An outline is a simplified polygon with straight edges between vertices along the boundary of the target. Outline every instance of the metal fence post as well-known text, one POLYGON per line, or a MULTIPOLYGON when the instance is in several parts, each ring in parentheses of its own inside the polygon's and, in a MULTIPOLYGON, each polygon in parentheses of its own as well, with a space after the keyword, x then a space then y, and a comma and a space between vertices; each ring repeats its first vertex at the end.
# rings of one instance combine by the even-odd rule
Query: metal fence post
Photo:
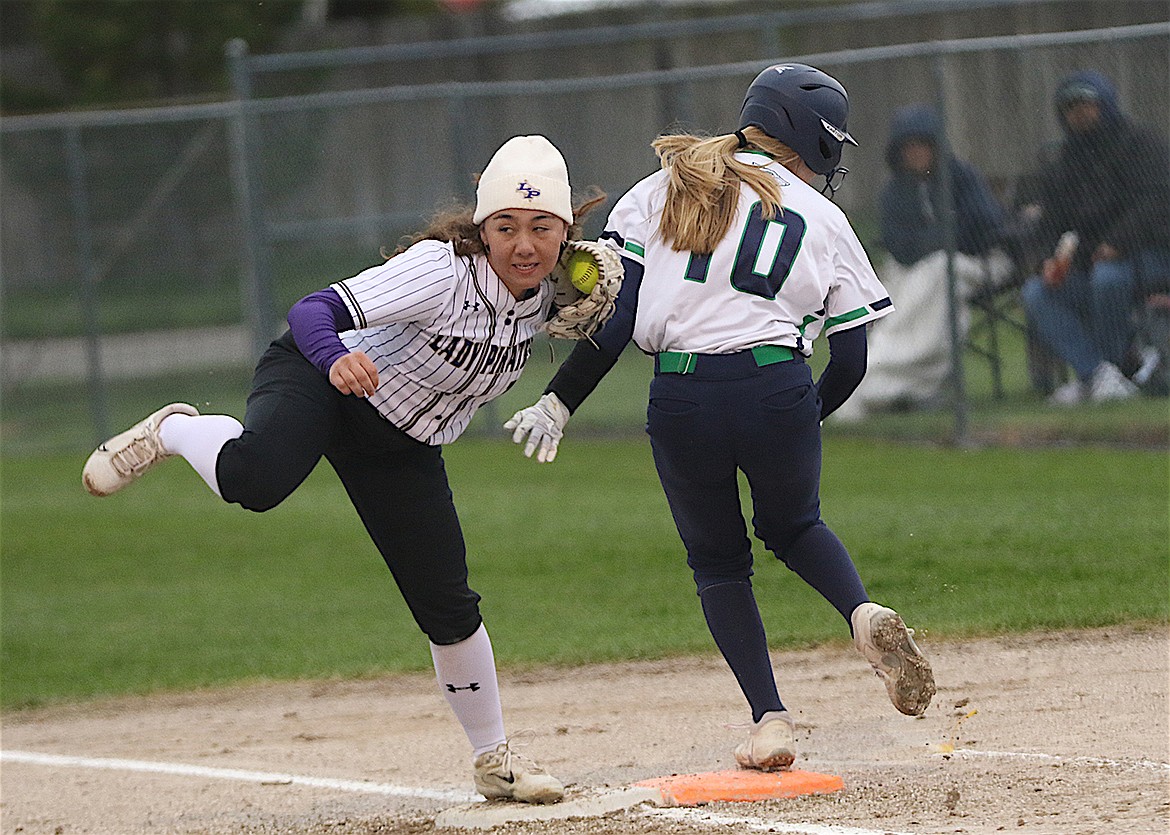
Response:
POLYGON ((78 266, 81 282, 81 312, 84 331, 87 378, 91 414, 97 443, 108 437, 109 418, 107 396, 101 360, 100 325, 97 315, 98 295, 94 270, 93 244, 88 195, 85 183, 86 171, 79 126, 72 125, 65 129, 65 145, 71 208, 73 216, 78 266))
POLYGON ((469 178, 473 165, 468 152, 473 143, 480 138, 471 134, 472 127, 468 118, 466 97, 460 94, 456 94, 449 96, 446 103, 452 154, 452 185, 455 193, 460 200, 474 202, 475 191, 469 178))
POLYGON ((761 55, 766 60, 771 60, 783 55, 784 51, 779 32, 778 27, 774 25, 761 25, 757 31, 757 40, 761 55))
POLYGON ((254 130, 250 126, 249 104, 252 92, 247 60, 248 52, 246 43, 241 39, 234 39, 225 46, 237 108, 229 120, 232 154, 233 187, 245 240, 244 256, 246 276, 242 291, 242 302, 251 327, 253 354, 258 356, 265 350, 273 335, 275 317, 267 230, 263 210, 263 191, 258 170, 259 158, 255 146, 254 130))

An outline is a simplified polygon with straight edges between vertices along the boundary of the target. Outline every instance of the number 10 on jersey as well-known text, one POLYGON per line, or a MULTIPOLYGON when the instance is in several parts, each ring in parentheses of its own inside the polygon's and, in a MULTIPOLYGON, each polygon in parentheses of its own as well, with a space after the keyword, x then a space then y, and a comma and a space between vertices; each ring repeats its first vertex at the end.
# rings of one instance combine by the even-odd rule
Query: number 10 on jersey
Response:
MULTIPOLYGON (((803 216, 784 208, 780 217, 769 220, 763 217, 761 203, 757 202, 752 205, 739 243, 730 277, 731 284, 738 290, 773 300, 791 271, 792 265, 799 251, 806 227, 803 216)), ((702 283, 707 281, 711 255, 692 253, 685 276, 687 280, 702 283)))

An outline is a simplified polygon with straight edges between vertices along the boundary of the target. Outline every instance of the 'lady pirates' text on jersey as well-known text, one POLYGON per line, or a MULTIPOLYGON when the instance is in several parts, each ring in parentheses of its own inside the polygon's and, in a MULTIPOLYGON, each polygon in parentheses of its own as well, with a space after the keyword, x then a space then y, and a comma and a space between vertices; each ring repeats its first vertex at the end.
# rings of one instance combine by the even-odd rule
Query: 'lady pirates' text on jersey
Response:
POLYGON ((782 345, 811 356, 813 339, 842 328, 861 325, 890 313, 894 307, 842 210, 766 155, 741 151, 736 158, 764 167, 782 183, 783 214, 773 219, 763 218, 759 196, 745 184, 741 186, 735 225, 710 255, 674 251, 658 230, 669 176, 661 170, 639 182, 619 200, 610 214, 604 237, 621 247, 623 257, 654 266, 643 275, 638 297, 633 339, 644 352, 682 351, 703 354, 727 354, 763 345, 782 345))
POLYGON ((379 386, 369 400, 379 412, 408 435, 430 445, 448 444, 462 434, 478 407, 504 393, 515 383, 531 353, 531 341, 547 318, 552 300, 551 282, 546 281, 528 298, 516 300, 481 255, 471 258, 456 256, 452 243, 424 240, 384 263, 333 285, 352 315, 356 329, 339 335, 347 349, 364 351, 378 368, 379 386))

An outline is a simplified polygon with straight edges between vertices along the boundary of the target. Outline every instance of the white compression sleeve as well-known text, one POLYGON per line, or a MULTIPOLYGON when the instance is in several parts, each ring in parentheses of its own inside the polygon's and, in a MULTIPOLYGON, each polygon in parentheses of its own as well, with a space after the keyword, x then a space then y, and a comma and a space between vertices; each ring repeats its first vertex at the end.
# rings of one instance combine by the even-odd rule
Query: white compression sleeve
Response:
POLYGON ((174 414, 163 420, 159 428, 159 435, 166 452, 184 457, 217 496, 223 498, 216 479, 216 462, 220 451, 227 441, 240 437, 243 431, 243 425, 233 417, 225 415, 201 415, 197 416, 174 414))
POLYGON ((464 641, 450 645, 438 645, 429 643, 439 686, 467 735, 476 756, 492 750, 506 739, 492 646, 485 627, 482 622, 477 631, 464 641))

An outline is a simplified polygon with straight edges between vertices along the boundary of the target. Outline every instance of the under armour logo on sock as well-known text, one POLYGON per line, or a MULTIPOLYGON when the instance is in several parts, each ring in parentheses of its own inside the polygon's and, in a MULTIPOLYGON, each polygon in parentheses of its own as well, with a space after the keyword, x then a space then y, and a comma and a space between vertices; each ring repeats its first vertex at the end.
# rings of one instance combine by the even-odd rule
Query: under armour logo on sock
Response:
POLYGON ((479 690, 480 686, 478 682, 471 682, 467 687, 457 687, 451 683, 446 684, 446 688, 450 693, 455 693, 461 690, 468 690, 474 692, 479 690))

